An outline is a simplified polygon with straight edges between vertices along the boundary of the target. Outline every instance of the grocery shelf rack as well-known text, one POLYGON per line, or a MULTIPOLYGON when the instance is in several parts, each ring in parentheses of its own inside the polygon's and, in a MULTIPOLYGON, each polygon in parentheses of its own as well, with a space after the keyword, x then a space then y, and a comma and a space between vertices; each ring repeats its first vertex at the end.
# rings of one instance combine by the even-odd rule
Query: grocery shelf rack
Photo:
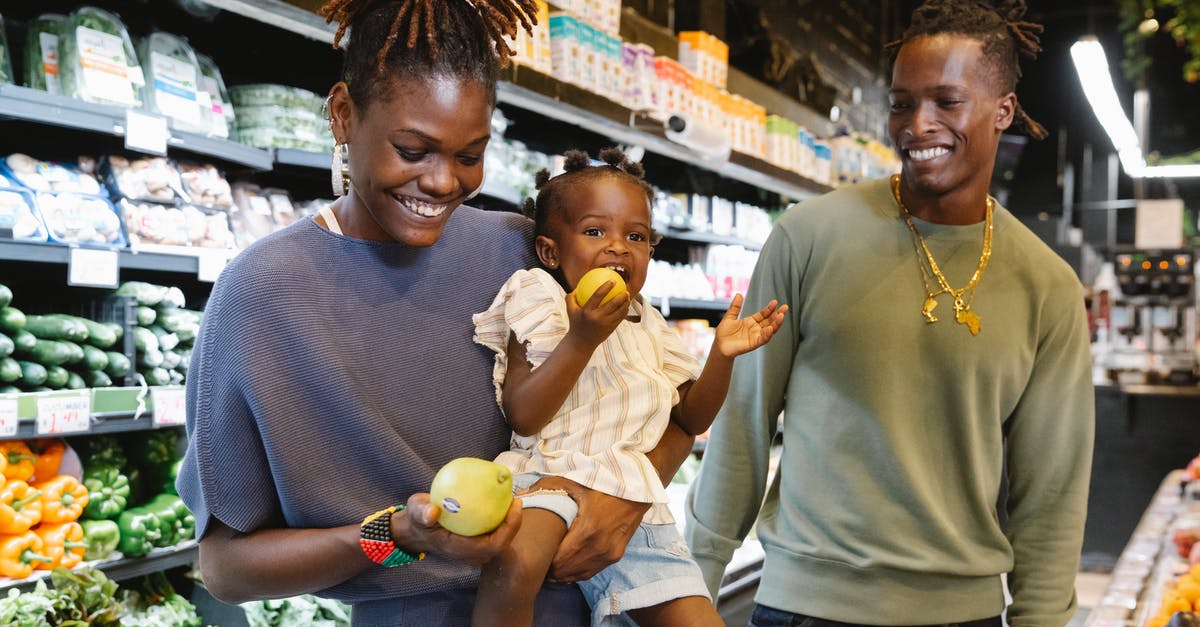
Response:
POLYGON ((183 389, 177 385, 162 388, 146 387, 97 388, 82 390, 60 390, 49 392, 28 392, 9 394, 0 394, 0 402, 15 399, 18 419, 16 433, 9 435, 0 435, 0 440, 18 440, 60 436, 79 436, 140 431, 176 427, 180 425, 160 425, 155 423, 154 417, 153 391, 157 389, 183 389), (91 414, 85 430, 54 433, 41 433, 38 423, 38 399, 76 396, 82 394, 90 395, 91 414))
MULTIPOLYGON (((187 540, 175 546, 154 549, 145 556, 134 558, 119 557, 85 562, 82 564, 103 571, 110 580, 123 581, 178 567, 191 565, 198 560, 198 543, 194 540, 187 540)), ((0 578, 0 592, 6 593, 10 589, 17 589, 23 592, 31 590, 35 587, 38 581, 49 580, 50 571, 36 571, 31 576, 21 579, 0 578)))

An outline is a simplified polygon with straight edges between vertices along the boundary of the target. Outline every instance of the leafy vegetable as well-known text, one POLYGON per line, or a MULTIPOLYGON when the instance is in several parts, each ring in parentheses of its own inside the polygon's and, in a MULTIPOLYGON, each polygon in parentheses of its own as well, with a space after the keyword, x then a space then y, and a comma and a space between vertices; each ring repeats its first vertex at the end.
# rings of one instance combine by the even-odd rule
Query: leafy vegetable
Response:
POLYGON ((348 606, 336 600, 325 599, 311 595, 304 595, 280 600, 260 601, 242 604, 249 627, 281 627, 297 625, 305 625, 313 627, 348 627, 350 623, 350 614, 348 606))
POLYGON ((25 86, 57 94, 61 92, 57 74, 52 75, 48 82, 46 71, 46 62, 51 61, 57 67, 59 34, 66 17, 59 14, 43 14, 28 24, 24 53, 25 67, 25 86), (53 52, 53 59, 46 59, 47 54, 53 52))
MULTIPOLYGON (((142 104, 142 91, 145 81, 134 47, 122 22, 114 14, 94 7, 84 6, 78 8, 68 16, 59 39, 60 75, 63 94, 90 102, 140 108, 142 104), (115 90, 95 89, 87 77, 83 68, 79 41, 79 35, 90 30, 100 34, 120 38, 125 60, 128 80, 123 82, 118 75, 110 86, 115 90)), ((90 69, 86 72, 96 72, 90 69)))
POLYGON ((44 580, 37 581, 33 590, 23 593, 16 589, 10 589, 7 596, 0 600, 0 624, 27 627, 115 627, 121 624, 119 618, 121 607, 115 598, 117 584, 109 579, 100 571, 85 567, 70 570, 60 567, 52 571, 50 579, 54 588, 48 588, 44 580))
POLYGON ((120 616, 121 626, 126 627, 200 627, 202 623, 195 606, 175 591, 163 573, 159 572, 144 578, 132 589, 123 590, 121 595, 123 609, 120 616))

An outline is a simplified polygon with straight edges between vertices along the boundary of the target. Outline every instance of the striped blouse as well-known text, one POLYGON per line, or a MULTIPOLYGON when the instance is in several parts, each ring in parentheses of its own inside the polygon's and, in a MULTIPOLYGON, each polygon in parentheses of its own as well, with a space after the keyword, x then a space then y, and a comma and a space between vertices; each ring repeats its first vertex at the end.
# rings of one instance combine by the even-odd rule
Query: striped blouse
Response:
MULTIPOLYGON (((625 320, 594 352, 578 381, 552 420, 535 436, 512 435, 509 451, 495 459, 515 472, 534 472, 565 477, 588 487, 626 500, 654 503, 643 520, 649 524, 673 523, 665 489, 645 453, 655 447, 669 423, 671 408, 679 401, 678 386, 699 376, 700 365, 658 311, 635 301, 634 308, 640 310, 640 321, 625 320)), ((495 351, 493 380, 499 404, 507 368, 507 344, 510 333, 524 344, 528 361, 534 369, 541 365, 567 333, 569 327, 564 290, 544 269, 518 270, 506 283, 487 311, 474 315, 475 341, 495 351)))

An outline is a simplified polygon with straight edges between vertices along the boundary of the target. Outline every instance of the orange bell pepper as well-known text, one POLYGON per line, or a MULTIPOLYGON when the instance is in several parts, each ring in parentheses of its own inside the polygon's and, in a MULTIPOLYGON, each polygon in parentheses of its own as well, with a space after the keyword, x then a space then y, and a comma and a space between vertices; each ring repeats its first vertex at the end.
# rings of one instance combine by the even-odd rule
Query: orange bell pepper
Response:
POLYGON ((38 484, 34 487, 41 491, 42 509, 42 521, 46 523, 55 524, 70 522, 78 519, 89 502, 89 496, 87 488, 74 477, 70 475, 59 475, 47 481, 38 484))
POLYGON ((41 492, 33 488, 21 480, 10 480, 0 490, 0 534, 18 534, 23 533, 42 520, 42 509, 41 492))
POLYGON ((7 463, 3 471, 5 479, 12 480, 28 481, 34 474, 34 463, 36 459, 29 447, 22 441, 18 440, 0 441, 0 456, 4 457, 7 463))
POLYGON ((33 571, 35 562, 45 562, 51 559, 39 553, 43 548, 43 540, 33 532, 29 531, 21 534, 0 536, 0 575, 18 579, 28 577, 33 571))
POLYGON ((35 456, 33 477, 29 482, 43 482, 56 476, 61 465, 66 449, 64 442, 59 439, 39 439, 30 447, 35 456))
POLYGON ((75 521, 56 525, 40 524, 33 532, 43 540, 44 547, 41 552, 52 560, 35 564, 35 570, 52 570, 59 566, 69 569, 73 568, 81 562, 88 545, 84 540, 84 533, 81 525, 75 521))

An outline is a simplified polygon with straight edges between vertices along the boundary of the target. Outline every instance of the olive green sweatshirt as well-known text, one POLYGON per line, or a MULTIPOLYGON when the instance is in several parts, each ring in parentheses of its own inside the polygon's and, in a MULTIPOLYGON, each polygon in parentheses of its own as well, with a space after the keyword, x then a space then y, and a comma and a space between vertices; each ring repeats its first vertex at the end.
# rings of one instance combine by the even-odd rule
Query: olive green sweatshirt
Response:
MULTIPOLYGON (((1094 432, 1094 403, 1082 286, 1068 265, 1001 206, 994 209, 994 249, 970 307, 981 319, 978 336, 956 322, 950 295, 939 296, 933 324, 921 315, 926 295, 914 245, 885 179, 845 187, 791 208, 778 220, 754 271, 744 310, 753 312, 775 297, 792 308, 772 342, 736 360, 730 393, 714 425, 700 472, 687 501, 687 538, 713 593, 732 553, 754 525, 767 553, 756 601, 773 608, 842 622, 893 625, 951 623, 998 615, 1005 609, 1001 575, 1007 573, 1013 600, 1006 619, 1013 627, 1065 625, 1075 610, 1074 583, 1080 556, 1094 432), (768 486, 768 457, 781 412, 783 447, 778 471, 768 486), (1002 528, 995 507, 1003 473, 1009 478, 1008 523, 1002 528)), ((980 259, 984 225, 950 226, 914 221, 953 288, 966 286, 980 259)))

